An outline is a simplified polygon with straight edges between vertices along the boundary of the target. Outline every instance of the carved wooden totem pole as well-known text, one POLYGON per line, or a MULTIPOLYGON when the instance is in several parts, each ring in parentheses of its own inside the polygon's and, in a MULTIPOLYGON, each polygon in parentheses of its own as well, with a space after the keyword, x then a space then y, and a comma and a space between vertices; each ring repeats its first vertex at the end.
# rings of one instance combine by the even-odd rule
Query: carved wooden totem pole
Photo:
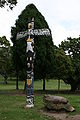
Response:
POLYGON ((32 18, 32 19, 28 21, 28 30, 21 32, 17 33, 17 38, 15 39, 19 40, 21 38, 25 37, 26 38, 27 37, 26 41, 27 43, 26 53, 27 65, 26 66, 27 70, 26 73, 27 71, 26 84, 26 88, 27 98, 27 102, 26 107, 33 107, 34 105, 34 99, 33 88, 34 74, 34 70, 33 72, 34 66, 34 57, 35 59, 34 50, 34 35, 43 35, 50 36, 51 34, 49 30, 50 29, 43 28, 45 29, 34 29, 34 18, 32 18))
MULTIPOLYGON (((27 41, 26 56, 27 54, 27 76, 26 83, 27 97, 27 103, 26 107, 33 107, 34 106, 34 102, 33 89, 34 73, 33 71, 34 65, 34 49, 33 51, 34 45, 34 36, 32 35, 30 34, 32 33, 28 34, 28 37, 26 41, 27 41)), ((33 17, 31 22, 29 19, 28 24, 28 32, 29 32, 34 29, 34 19, 33 17)))

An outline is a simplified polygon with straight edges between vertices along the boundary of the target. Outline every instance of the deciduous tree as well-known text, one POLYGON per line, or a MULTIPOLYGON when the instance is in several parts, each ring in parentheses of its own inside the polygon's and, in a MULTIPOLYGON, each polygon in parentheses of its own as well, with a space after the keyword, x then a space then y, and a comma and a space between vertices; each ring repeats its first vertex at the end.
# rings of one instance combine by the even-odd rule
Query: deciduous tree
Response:
POLYGON ((15 5, 17 4, 17 0, 0 0, 0 7, 2 8, 6 6, 7 6, 12 10, 15 5))
POLYGON ((80 83, 80 37, 78 38, 70 38, 72 37, 69 38, 65 41, 62 42, 60 46, 60 49, 61 47, 70 58, 72 63, 73 71, 74 71, 73 74, 71 74, 69 78, 68 77, 67 81, 64 81, 71 85, 71 90, 74 91, 78 88, 78 86, 80 83))
POLYGON ((7 83, 7 79, 11 71, 12 67, 10 66, 12 66, 11 55, 10 43, 9 42, 6 38, 5 36, 1 37, 0 38, 0 73, 5 79, 5 83, 7 83))

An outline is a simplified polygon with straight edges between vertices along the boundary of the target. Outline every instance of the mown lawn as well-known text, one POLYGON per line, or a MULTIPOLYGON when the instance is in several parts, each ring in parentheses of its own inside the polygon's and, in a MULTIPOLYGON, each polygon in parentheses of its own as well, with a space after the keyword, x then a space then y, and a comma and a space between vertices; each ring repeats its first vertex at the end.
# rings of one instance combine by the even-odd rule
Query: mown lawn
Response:
POLYGON ((12 95, 0 95, 0 120, 49 120, 49 118, 45 116, 40 113, 40 110, 43 106, 42 96, 36 96, 35 99, 35 107, 30 109, 26 109, 24 108, 26 104, 25 97, 26 96, 12 95))
MULTIPOLYGON (((44 93, 43 95, 37 93, 37 95, 35 95, 34 100, 34 108, 29 109, 25 109, 26 101, 26 96, 23 94, 16 94, 18 95, 14 94, 15 95, 7 94, 1 94, 0 97, 0 120, 54 120, 56 119, 52 118, 46 116, 42 114, 41 109, 42 111, 44 106, 43 101, 43 97, 44 93)), ((78 95, 65 95, 61 94, 60 96, 62 96, 66 97, 73 106, 74 107, 76 111, 70 114, 78 114, 80 113, 80 96, 78 95)), ((71 113, 67 113, 69 114, 71 113)))
MULTIPOLYGON (((11 90, 16 89, 16 81, 14 80, 15 81, 11 80, 13 81, 9 80, 8 79, 8 83, 6 86, 4 83, 4 79, 0 77, 0 90, 11 90)), ((46 90, 58 90, 58 80, 54 80, 52 79, 50 80, 46 80, 45 82, 46 90)), ((34 90, 42 90, 43 88, 43 81, 41 80, 36 80, 38 81, 34 81, 34 90)), ((61 80, 60 81, 60 90, 70 90, 70 85, 66 84, 61 80)), ((24 81, 19 81, 19 89, 24 89, 24 83, 25 85, 24 81)))
MULTIPOLYGON (((16 82, 14 81, 8 81, 8 84, 7 85, 3 84, 3 82, 1 78, 0 81, 0 120, 54 120, 56 119, 52 118, 46 116, 42 114, 41 110, 42 110, 44 106, 43 101, 43 97, 45 93, 49 94, 51 90, 52 91, 51 94, 56 95, 58 95, 66 97, 75 109, 76 111, 70 114, 76 114, 80 113, 80 95, 74 94, 56 94, 54 91, 58 89, 57 85, 58 81, 56 80, 52 80, 46 81, 46 90, 48 91, 43 92, 42 89, 42 81, 35 81, 34 84, 34 90, 35 88, 34 95, 34 108, 29 109, 25 109, 26 101, 26 96, 24 90, 23 92, 24 86, 24 82, 19 81, 19 89, 21 89, 17 91, 15 86, 16 82)), ((63 90, 70 90, 70 86, 63 83, 65 82, 61 81, 61 84, 60 89, 63 90)))

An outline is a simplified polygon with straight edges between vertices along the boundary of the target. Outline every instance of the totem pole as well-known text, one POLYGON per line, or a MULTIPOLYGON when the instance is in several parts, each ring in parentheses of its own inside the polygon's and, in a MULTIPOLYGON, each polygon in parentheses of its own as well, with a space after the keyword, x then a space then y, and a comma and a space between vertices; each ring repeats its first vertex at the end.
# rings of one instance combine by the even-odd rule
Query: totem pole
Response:
MULTIPOLYGON (((27 40, 26 39, 27 43, 26 53, 27 59, 27 75, 26 84, 26 88, 27 92, 26 90, 27 94, 27 103, 26 107, 33 107, 34 105, 34 101, 33 88, 34 74, 33 70, 34 66, 34 36, 30 34, 29 34, 27 40)), ((33 17, 31 22, 29 19, 28 24, 28 29, 29 33, 31 32, 30 31, 34 29, 34 19, 33 17)))
POLYGON ((50 30, 45 28, 43 29, 34 29, 34 18, 32 18, 32 19, 28 21, 28 30, 21 32, 17 33, 17 35, 16 39, 19 40, 19 39, 24 37, 26 39, 26 36, 27 38, 26 42, 27 42, 26 54, 27 60, 27 73, 26 86, 27 98, 27 102, 26 107, 33 107, 34 105, 34 99, 33 88, 34 74, 34 70, 33 72, 34 66, 34 57, 35 59, 34 50, 34 35, 38 35, 36 36, 41 35, 51 36, 50 30))

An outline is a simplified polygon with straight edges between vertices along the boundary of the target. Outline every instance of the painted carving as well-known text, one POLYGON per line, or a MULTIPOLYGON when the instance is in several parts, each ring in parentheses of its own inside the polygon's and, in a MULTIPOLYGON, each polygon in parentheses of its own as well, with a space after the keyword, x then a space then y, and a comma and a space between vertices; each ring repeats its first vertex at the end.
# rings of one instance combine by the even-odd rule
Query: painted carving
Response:
POLYGON ((16 39, 19 40, 19 39, 24 37, 25 39, 27 37, 26 41, 27 45, 26 52, 26 62, 27 60, 26 64, 27 72, 26 81, 26 85, 27 99, 27 103, 26 107, 33 107, 34 105, 34 101, 33 88, 34 74, 33 69, 34 71, 34 61, 35 57, 34 48, 34 35, 42 35, 51 36, 50 30, 45 28, 43 29, 34 29, 34 19, 33 17, 30 21, 29 19, 28 26, 28 30, 21 32, 17 33, 17 35, 16 39))

